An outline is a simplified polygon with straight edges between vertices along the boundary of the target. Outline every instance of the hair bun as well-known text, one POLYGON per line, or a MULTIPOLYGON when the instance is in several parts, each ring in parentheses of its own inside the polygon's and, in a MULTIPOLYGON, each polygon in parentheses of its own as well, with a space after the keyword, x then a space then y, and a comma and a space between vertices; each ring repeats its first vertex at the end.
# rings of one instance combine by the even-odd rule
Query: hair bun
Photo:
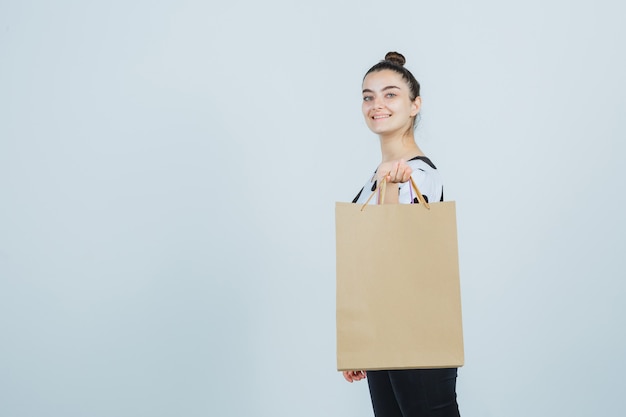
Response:
POLYGON ((388 61, 397 65, 402 66, 406 63, 406 61, 405 57, 401 54, 397 52, 388 52, 385 56, 385 61, 388 61))

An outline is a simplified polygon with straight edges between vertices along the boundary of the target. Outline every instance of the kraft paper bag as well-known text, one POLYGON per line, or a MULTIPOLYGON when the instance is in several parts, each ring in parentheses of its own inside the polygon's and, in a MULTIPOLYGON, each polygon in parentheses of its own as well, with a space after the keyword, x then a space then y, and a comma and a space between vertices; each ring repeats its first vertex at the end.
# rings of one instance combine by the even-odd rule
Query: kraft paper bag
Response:
POLYGON ((336 228, 337 280, 336 284, 337 370, 367 370, 460 367, 464 362, 455 202, 426 203, 413 182, 414 189, 420 198, 420 204, 398 204, 376 205, 345 203, 336 203, 336 228))

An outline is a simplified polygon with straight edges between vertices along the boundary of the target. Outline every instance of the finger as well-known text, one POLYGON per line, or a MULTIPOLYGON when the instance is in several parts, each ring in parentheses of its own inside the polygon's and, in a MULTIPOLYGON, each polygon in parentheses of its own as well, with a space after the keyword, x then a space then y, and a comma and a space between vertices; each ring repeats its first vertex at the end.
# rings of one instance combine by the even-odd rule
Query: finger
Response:
POLYGON ((403 182, 404 174, 408 166, 405 160, 404 159, 400 159, 398 163, 398 173, 397 178, 398 182, 403 182))
POLYGON ((410 167, 406 167, 403 173, 402 182, 407 182, 410 178, 412 173, 412 169, 410 167))
POLYGON ((398 161, 395 165, 394 176, 395 181, 393 182, 397 182, 402 171, 401 165, 402 167, 402 161, 398 161))

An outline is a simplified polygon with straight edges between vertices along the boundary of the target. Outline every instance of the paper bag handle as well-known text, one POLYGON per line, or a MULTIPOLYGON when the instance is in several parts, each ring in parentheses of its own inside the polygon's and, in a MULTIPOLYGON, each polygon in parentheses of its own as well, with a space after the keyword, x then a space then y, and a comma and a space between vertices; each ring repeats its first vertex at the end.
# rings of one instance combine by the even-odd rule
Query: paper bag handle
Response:
MULTIPOLYGON (((386 190, 386 175, 382 180, 376 183, 376 187, 361 208, 361 211, 363 211, 365 207, 369 202, 379 188, 381 188, 378 203, 384 202, 384 198, 386 190)), ((419 202, 424 205, 425 208, 430 209, 429 203, 425 199, 421 193, 414 180, 411 175, 409 180, 412 188, 415 192, 417 196, 419 202)), ((411 200, 411 205, 413 202, 413 197, 411 200)))

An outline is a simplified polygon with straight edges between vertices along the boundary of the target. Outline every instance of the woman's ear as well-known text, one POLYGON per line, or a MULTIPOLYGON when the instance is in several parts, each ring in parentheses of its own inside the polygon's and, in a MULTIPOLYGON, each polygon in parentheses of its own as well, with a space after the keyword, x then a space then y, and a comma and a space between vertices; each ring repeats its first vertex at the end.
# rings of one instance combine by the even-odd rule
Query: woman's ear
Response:
POLYGON ((415 116, 420 112, 421 108, 422 101, 421 100, 421 96, 417 96, 415 99, 415 100, 412 101, 411 116, 415 116))

